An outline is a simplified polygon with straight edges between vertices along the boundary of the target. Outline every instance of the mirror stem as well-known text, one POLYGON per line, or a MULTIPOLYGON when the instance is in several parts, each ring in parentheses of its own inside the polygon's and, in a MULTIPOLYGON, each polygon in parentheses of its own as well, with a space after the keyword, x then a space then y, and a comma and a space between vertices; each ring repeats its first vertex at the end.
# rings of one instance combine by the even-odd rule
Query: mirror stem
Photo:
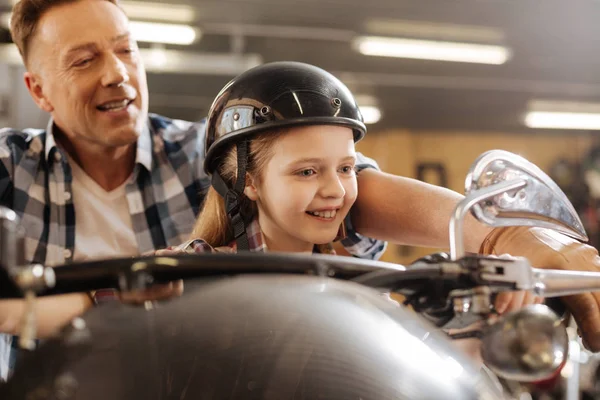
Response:
POLYGON ((477 190, 473 191, 460 202, 457 205, 450 220, 449 228, 450 242, 450 254, 452 260, 457 260, 465 256, 464 241, 464 221, 466 214, 470 211, 472 207, 483 201, 512 190, 517 190, 526 186, 526 181, 522 179, 517 179, 503 182, 477 190))

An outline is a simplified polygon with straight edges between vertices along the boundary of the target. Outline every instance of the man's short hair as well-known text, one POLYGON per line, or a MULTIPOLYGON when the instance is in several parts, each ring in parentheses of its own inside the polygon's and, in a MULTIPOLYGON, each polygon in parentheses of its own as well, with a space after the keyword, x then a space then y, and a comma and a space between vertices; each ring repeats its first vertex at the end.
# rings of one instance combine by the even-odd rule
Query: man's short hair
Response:
MULTIPOLYGON (((13 7, 10 25, 10 30, 13 41, 17 46, 25 64, 27 64, 27 60, 28 52, 31 40, 35 34, 38 23, 44 13, 52 8, 63 4, 74 3, 81 0, 20 0, 13 7)), ((118 6, 118 0, 104 0, 112 3, 118 6)))

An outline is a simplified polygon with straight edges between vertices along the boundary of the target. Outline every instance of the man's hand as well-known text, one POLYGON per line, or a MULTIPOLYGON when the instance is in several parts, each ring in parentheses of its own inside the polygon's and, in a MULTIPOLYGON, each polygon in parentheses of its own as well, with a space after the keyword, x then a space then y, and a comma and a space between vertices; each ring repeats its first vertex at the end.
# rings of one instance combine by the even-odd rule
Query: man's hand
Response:
MULTIPOLYGON (((143 304, 148 301, 155 301, 166 300, 175 297, 182 296, 184 287, 182 279, 177 281, 164 284, 157 284, 143 290, 139 290, 124 292, 118 292, 117 296, 120 301, 124 303, 134 304, 138 305, 143 304)), ((164 256, 181 254, 186 253, 175 246, 144 253, 143 256, 148 256, 152 255, 157 256, 164 256)))
POLYGON ((494 303, 496 311, 500 314, 504 314, 510 312, 515 311, 528 305, 535 304, 543 304, 544 298, 537 296, 530 292, 526 291, 515 291, 513 292, 502 292, 498 294, 494 303))
MULTIPOLYGON (((544 298, 537 296, 531 292, 527 291, 512 291, 508 292, 502 292, 497 295, 494 304, 495 309, 499 314, 503 314, 518 310, 528 305, 535 304, 540 304, 544 302, 544 298)), ((497 257, 507 259, 513 259, 515 258, 508 254, 503 254, 497 257)))
MULTIPOLYGON (((548 229, 519 227, 496 229, 484 242, 481 249, 482 253, 489 254, 507 253, 513 256, 522 256, 527 258, 533 266, 537 268, 600 272, 600 258, 596 249, 571 238, 548 229)), ((582 335, 583 341, 587 348, 595 352, 600 351, 600 292, 595 292, 569 296, 561 298, 575 319, 582 335)))
POLYGON ((159 301, 181 296, 183 292, 183 280, 172 282, 165 284, 157 284, 143 290, 130 291, 126 292, 118 292, 117 296, 120 301, 126 303, 139 305, 149 301, 159 301))

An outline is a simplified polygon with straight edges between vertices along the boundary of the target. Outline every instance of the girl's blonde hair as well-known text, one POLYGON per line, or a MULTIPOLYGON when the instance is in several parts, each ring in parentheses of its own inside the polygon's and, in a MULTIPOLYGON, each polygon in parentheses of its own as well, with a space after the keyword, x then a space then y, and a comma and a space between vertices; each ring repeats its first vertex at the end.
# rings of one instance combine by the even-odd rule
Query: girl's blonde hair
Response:
MULTIPOLYGON (((226 212, 224 198, 211 186, 206 194, 203 207, 195 224, 192 234, 192 238, 201 238, 213 247, 227 246, 234 239, 232 225, 226 212)), ((273 144, 285 131, 277 131, 258 134, 250 140, 248 153, 247 174, 251 175, 255 184, 259 184, 263 172, 273 153, 273 144)), ((233 189, 237 176, 237 148, 233 143, 222 155, 222 161, 217 169, 218 172, 228 186, 233 189)), ((257 209, 256 204, 244 195, 241 195, 241 214, 245 221, 257 217, 257 209)))

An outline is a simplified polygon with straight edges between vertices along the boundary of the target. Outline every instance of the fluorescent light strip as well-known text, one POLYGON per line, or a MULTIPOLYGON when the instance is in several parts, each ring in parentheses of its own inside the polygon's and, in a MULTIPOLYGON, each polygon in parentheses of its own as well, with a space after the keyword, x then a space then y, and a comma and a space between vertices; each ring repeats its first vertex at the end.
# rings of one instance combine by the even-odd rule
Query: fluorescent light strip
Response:
POLYGON ((196 53, 178 50, 154 49, 140 49, 140 53, 144 62, 145 67, 148 72, 185 74, 207 74, 212 75, 235 76, 249 69, 257 66, 263 63, 262 57, 257 54, 247 54, 239 55, 235 54, 205 53, 196 53))
POLYGON ((130 23, 130 27, 132 35, 138 42, 144 42, 183 45, 189 45, 195 41, 199 33, 197 30, 190 26, 185 25, 169 24, 132 21, 130 23))
POLYGON ((534 128, 559 129, 595 130, 600 130, 600 113, 584 113, 562 112, 547 112, 534 111, 527 113, 525 119, 525 123, 527 127, 534 128))
MULTIPOLYGON (((168 4, 154 3, 135 1, 120 1, 119 4, 123 9, 129 18, 133 19, 148 20, 155 20, 171 22, 186 23, 190 23, 196 21, 196 14, 194 8, 190 6, 181 4, 168 4)), ((13 7, 20 0, 12 0, 13 7)))
POLYGON ((153 3, 133 1, 122 1, 118 3, 124 10, 128 17, 132 19, 145 20, 154 20, 184 23, 190 23, 195 21, 196 17, 194 9, 190 6, 179 4, 169 4, 153 3))
POLYGON ((490 64, 498 65, 506 62, 510 57, 510 50, 502 46, 436 41, 395 38, 372 36, 363 36, 355 39, 353 45, 357 51, 365 55, 444 61, 490 64))
MULTIPOLYGON (((146 22, 134 21, 130 21, 130 28, 133 36, 137 41, 142 42, 182 45, 189 45, 198 39, 202 35, 199 30, 187 25, 146 22)), ((11 13, 0 14, 0 25, 9 28, 11 13)))
POLYGON ((377 19, 368 19, 364 25, 366 32, 370 35, 377 36, 408 37, 416 39, 429 40, 436 40, 456 42, 471 41, 479 43, 499 43, 506 39, 503 31, 499 29, 486 26, 479 26, 458 24, 436 23, 429 21, 402 20, 396 19, 377 19))
POLYGON ((359 108, 363 118, 365 124, 374 124, 378 122, 381 118, 381 112, 379 108, 374 106, 360 106, 359 108))
POLYGON ((10 27, 10 21, 12 13, 1 13, 0 16, 0 26, 4 27, 5 29, 9 29, 10 27))
POLYGON ((552 112, 587 114, 600 114, 600 103, 597 102, 581 101, 553 100, 537 99, 533 99, 527 102, 527 111, 552 112))
POLYGON ((20 54, 16 45, 12 43, 8 43, 4 44, 0 44, 0 59, 4 63, 11 65, 22 65, 22 60, 20 54))
MULTIPOLYGON (((236 76, 249 69, 262 64, 264 61, 259 54, 247 54, 239 55, 235 54, 201 53, 190 52, 179 50, 151 49, 140 49, 140 54, 143 60, 146 71, 160 73, 187 74, 205 74, 209 75, 236 76)), ((0 44, 0 60, 10 65, 22 66, 22 60, 15 44, 0 44)))

